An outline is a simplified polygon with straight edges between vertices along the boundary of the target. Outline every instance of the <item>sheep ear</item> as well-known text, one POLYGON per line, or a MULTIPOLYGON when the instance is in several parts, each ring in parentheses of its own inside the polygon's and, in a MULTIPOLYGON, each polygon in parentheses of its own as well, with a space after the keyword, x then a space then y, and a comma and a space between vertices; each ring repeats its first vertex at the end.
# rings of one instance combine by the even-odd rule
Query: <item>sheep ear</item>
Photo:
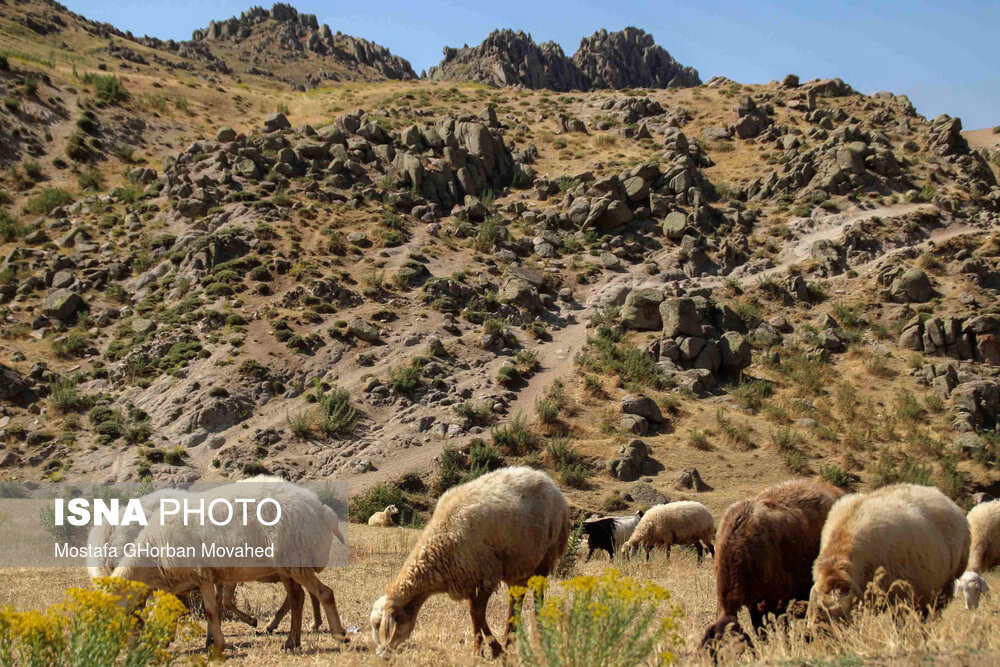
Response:
POLYGON ((985 579, 980 576, 977 581, 979 590, 981 592, 989 592, 990 589, 985 579))
POLYGON ((396 622, 391 613, 384 613, 381 622, 379 630, 379 644, 386 647, 393 639, 396 632, 396 622))

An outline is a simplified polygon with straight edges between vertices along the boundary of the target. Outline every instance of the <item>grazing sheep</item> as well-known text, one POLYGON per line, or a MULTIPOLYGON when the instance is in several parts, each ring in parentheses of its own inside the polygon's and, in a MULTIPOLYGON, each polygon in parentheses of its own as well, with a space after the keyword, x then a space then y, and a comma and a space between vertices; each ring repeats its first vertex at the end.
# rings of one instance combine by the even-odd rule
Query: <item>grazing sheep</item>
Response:
MULTIPOLYGON (((485 637, 494 657, 503 651, 486 622, 487 603, 498 584, 523 585, 533 576, 550 574, 566 550, 570 524, 568 504, 555 484, 543 473, 524 466, 497 470, 448 491, 440 497, 432 517, 395 579, 387 586, 385 594, 374 603, 370 619, 378 654, 383 655, 411 636, 418 611, 431 594, 446 593, 454 600, 468 600, 474 635, 474 651, 479 654, 485 637)), ((513 619, 513 601, 508 606, 508 622, 503 641, 508 639, 513 619)))
POLYGON ((394 505, 389 505, 383 510, 375 513, 368 519, 368 526, 391 527, 395 525, 393 517, 394 517, 400 513, 399 509, 394 505))
POLYGON ((635 515, 620 517, 606 517, 589 519, 583 523, 583 530, 587 537, 589 550, 586 559, 588 561, 596 549, 603 549, 608 553, 609 557, 613 562, 615 552, 630 538, 643 515, 643 510, 638 510, 635 515))
POLYGON ((342 542, 336 515, 330 508, 322 504, 312 491, 288 482, 257 479, 258 486, 249 492, 239 484, 224 485, 198 495, 208 501, 219 498, 233 502, 236 498, 265 497, 275 499, 281 506, 283 519, 270 527, 258 522, 254 512, 250 512, 248 524, 239 530, 221 531, 210 523, 204 526, 197 524, 184 525, 181 514, 165 516, 161 526, 160 515, 156 515, 135 539, 154 547, 190 545, 198 549, 201 544, 214 543, 223 547, 242 546, 246 544, 274 544, 274 554, 271 563, 251 566, 193 567, 182 559, 164 555, 157 558, 151 567, 148 559, 124 558, 112 572, 112 576, 143 583, 151 587, 174 593, 198 588, 202 595, 206 616, 214 645, 221 650, 226 647, 221 626, 216 587, 277 576, 291 599, 292 624, 285 648, 300 646, 303 594, 297 583, 319 599, 326 613, 331 634, 339 640, 345 637, 333 592, 315 576, 319 567, 287 566, 281 564, 295 562, 324 563, 328 561, 333 538, 337 537, 342 542))
MULTIPOLYGON (((114 547, 114 553, 122 554, 125 544, 135 542, 142 529, 141 525, 137 523, 121 526, 103 524, 93 526, 88 536, 88 544, 97 547, 109 545, 114 547)), ((256 628, 258 623, 256 618, 240 610, 235 603, 236 584, 227 584, 218 586, 217 594, 222 610, 230 612, 233 616, 251 627, 256 628)), ((145 495, 140 498, 144 513, 148 518, 159 510, 161 498, 180 498, 194 494, 178 489, 161 489, 145 495)), ((93 556, 88 559, 88 573, 92 580, 110 576, 119 563, 119 558, 112 559, 110 555, 113 550, 107 549, 104 558, 93 556)), ((291 607, 291 598, 287 595, 266 629, 268 633, 274 632, 291 607)), ((313 628, 317 631, 323 627, 319 601, 315 596, 310 595, 314 620, 313 628)), ((241 483, 254 482, 280 482, 285 481, 277 477, 260 475, 252 478, 237 481, 241 483)), ((263 583, 283 583, 278 576, 272 575, 258 580, 263 583)), ((213 641, 210 628, 206 640, 206 646, 210 646, 213 641)))
POLYGON ((969 557, 971 538, 968 521, 959 507, 936 488, 904 484, 883 487, 868 494, 845 495, 832 506, 822 532, 820 552, 814 564, 808 612, 810 624, 825 616, 834 621, 843 619, 865 594, 868 584, 876 580, 877 573, 884 573, 881 585, 890 602, 911 602, 924 613, 942 608, 952 594, 955 579, 964 572, 969 557))
POLYGON ((982 574, 1000 564, 1000 501, 992 500, 977 505, 968 513, 967 518, 971 532, 971 546, 967 570, 956 583, 957 592, 963 593, 967 609, 974 609, 978 607, 981 594, 990 590, 982 574))
POLYGON ((714 558, 715 552, 713 544, 715 528, 713 517, 702 504, 692 501, 680 501, 671 503, 656 505, 648 510, 639 522, 632 535, 621 549, 627 558, 640 548, 644 548, 647 561, 652 550, 659 546, 664 547, 669 558, 671 546, 675 544, 695 546, 699 563, 703 559, 703 544, 714 558))
POLYGON ((710 646, 731 627, 736 633, 742 633, 736 617, 741 607, 747 607, 754 630, 761 627, 767 614, 781 615, 793 600, 807 600, 812 582, 812 564, 819 552, 822 527, 833 504, 843 493, 840 489, 824 483, 807 480, 795 480, 764 489, 756 497, 734 503, 727 509, 717 533, 716 582, 719 618, 703 633, 702 646, 710 646))
POLYGON ((965 606, 967 610, 973 610, 978 608, 981 595, 986 592, 990 591, 989 586, 981 574, 970 570, 965 572, 955 583, 955 592, 956 598, 960 592, 965 600, 965 606))

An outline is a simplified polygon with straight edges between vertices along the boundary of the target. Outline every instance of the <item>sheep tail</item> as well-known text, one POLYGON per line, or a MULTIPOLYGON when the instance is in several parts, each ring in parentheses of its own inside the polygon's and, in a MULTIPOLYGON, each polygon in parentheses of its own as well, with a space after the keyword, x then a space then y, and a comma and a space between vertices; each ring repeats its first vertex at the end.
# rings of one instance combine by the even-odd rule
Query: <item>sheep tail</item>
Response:
POLYGON ((324 518, 329 529, 332 533, 340 542, 342 544, 346 545, 346 541, 339 529, 339 520, 335 512, 329 507, 324 505, 324 518))

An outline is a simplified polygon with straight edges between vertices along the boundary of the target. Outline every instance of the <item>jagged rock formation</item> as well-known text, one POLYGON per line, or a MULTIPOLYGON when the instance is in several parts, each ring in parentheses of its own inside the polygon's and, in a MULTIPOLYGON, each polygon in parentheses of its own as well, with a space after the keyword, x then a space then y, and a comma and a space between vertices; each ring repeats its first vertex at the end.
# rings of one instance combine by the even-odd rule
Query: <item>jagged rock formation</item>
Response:
POLYGON ((582 40, 572 60, 588 80, 591 89, 602 88, 620 89, 641 87, 648 88, 686 87, 701 85, 701 81, 697 71, 693 68, 681 65, 664 49, 654 43, 653 36, 638 28, 628 27, 621 31, 611 33, 603 29, 582 40))
POLYGON ((560 47, 552 41, 537 45, 528 33, 506 29, 493 31, 479 46, 458 48, 445 47, 442 63, 428 72, 429 78, 443 80, 470 80, 497 86, 521 86, 534 89, 543 88, 559 91, 646 87, 659 88, 700 85, 701 81, 696 70, 681 65, 663 48, 655 44, 652 36, 637 28, 630 27, 618 32, 599 31, 592 36, 581 40, 580 48, 571 59, 566 57, 560 47))
POLYGON ((544 88, 561 91, 586 89, 588 85, 586 80, 570 59, 566 57, 559 45, 553 42, 547 42, 537 45, 527 33, 505 29, 492 31, 479 46, 461 48, 445 47, 443 60, 440 66, 431 68, 427 75, 432 79, 470 80, 494 86, 521 85, 531 89, 544 88))
POLYGON ((327 24, 320 25, 315 15, 299 13, 294 7, 284 3, 277 3, 269 10, 256 6, 237 16, 221 22, 212 21, 206 28, 192 32, 192 42, 230 42, 250 45, 255 54, 273 50, 279 54, 293 54, 307 52, 331 57, 345 65, 357 68, 360 74, 375 74, 388 79, 414 79, 416 76, 409 62, 376 43, 339 33, 334 34, 327 24))

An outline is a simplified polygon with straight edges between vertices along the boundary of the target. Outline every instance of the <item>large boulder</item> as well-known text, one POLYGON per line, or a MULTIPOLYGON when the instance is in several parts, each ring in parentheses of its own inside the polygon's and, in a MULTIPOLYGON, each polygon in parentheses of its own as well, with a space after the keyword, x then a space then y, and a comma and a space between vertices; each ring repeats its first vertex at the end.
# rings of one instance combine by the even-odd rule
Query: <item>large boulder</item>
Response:
POLYGON ((634 481, 642 474, 644 466, 649 458, 649 449, 643 441, 634 439, 619 449, 617 457, 608 462, 608 470, 611 477, 624 481, 634 481))
POLYGON ((702 336, 702 330, 701 319, 695 301, 689 298, 672 298, 663 301, 660 305, 660 313, 663 325, 664 335, 669 338, 674 338, 678 336, 702 336))
POLYGON ((687 226, 687 218, 685 214, 679 211, 675 211, 668 214, 662 223, 662 228, 664 235, 673 240, 681 239, 687 226))
POLYGON ((643 395, 635 394, 637 395, 627 395, 621 399, 620 405, 623 413, 641 416, 651 423, 659 424, 665 421, 660 409, 654 400, 643 395))
POLYGON ((904 301, 914 303, 922 303, 930 300, 934 296, 934 291, 928 276, 922 269, 914 267, 907 270, 894 281, 890 288, 894 296, 904 301))
POLYGON ((27 389, 27 385, 17 371, 0 363, 0 400, 11 400, 27 389))
POLYGON ((737 332, 732 331, 724 333, 719 341, 719 350, 721 354, 721 367, 731 374, 738 375, 751 364, 751 346, 744 336, 737 332))
POLYGON ((375 343, 380 342, 381 338, 378 329, 371 324, 359 318, 354 318, 348 324, 347 328, 349 333, 356 338, 371 343, 375 343))
POLYGON ((621 309, 620 318, 622 325, 630 329, 643 330, 659 330, 662 326, 662 322, 659 307, 663 300, 663 295, 661 291, 652 288, 636 289, 628 294, 621 309))
POLYGON ((522 277, 510 276, 504 283, 498 295, 500 300, 511 304, 522 310, 533 313, 541 311, 542 305, 537 288, 522 277))
POLYGON ((42 310, 45 315, 54 319, 65 320, 69 318, 85 305, 82 298, 76 293, 64 288, 50 291, 42 305, 42 310))

